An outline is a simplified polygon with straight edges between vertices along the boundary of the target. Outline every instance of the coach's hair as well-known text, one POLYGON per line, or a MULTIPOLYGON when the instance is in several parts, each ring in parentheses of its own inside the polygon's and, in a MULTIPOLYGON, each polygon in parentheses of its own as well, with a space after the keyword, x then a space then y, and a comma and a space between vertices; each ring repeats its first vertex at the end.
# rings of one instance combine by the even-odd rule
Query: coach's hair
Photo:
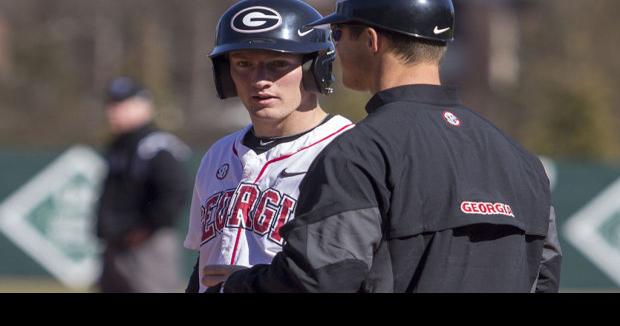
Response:
MULTIPOLYGON (((447 44, 440 42, 421 39, 400 33, 394 32, 379 28, 371 27, 376 30, 379 34, 383 35, 389 40, 389 49, 407 64, 414 64, 424 62, 440 64, 447 50, 447 44)), ((347 24, 351 38, 358 39, 368 26, 357 24, 347 24)))

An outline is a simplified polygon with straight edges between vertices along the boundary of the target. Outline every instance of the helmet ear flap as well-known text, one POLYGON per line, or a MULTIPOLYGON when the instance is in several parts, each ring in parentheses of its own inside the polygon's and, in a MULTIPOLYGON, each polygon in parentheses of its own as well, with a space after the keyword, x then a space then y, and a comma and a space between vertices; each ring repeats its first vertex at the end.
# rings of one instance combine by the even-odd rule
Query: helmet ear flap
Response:
POLYGON ((311 92, 320 92, 320 91, 317 79, 314 73, 314 67, 316 63, 316 58, 309 58, 311 59, 306 59, 302 66, 303 75, 302 82, 303 87, 306 91, 311 92))
POLYGON ((332 65, 336 55, 332 51, 328 52, 321 51, 312 57, 303 64, 303 77, 302 82, 305 90, 323 94, 330 94, 334 91, 331 85, 336 81, 332 71, 332 65))
POLYGON ((225 99, 237 96, 236 88, 231 76, 230 71, 230 64, 228 60, 225 56, 221 56, 213 59, 213 70, 214 80, 218 97, 221 99, 225 99))

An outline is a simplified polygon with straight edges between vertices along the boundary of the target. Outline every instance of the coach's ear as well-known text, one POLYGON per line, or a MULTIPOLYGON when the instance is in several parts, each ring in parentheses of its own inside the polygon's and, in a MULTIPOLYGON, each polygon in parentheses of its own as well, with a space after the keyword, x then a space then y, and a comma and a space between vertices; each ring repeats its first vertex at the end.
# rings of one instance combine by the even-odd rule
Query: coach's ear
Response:
POLYGON ((367 27, 365 33, 367 44, 366 44, 369 51, 372 55, 375 55, 379 53, 385 45, 384 38, 381 38, 375 29, 371 27, 367 27))

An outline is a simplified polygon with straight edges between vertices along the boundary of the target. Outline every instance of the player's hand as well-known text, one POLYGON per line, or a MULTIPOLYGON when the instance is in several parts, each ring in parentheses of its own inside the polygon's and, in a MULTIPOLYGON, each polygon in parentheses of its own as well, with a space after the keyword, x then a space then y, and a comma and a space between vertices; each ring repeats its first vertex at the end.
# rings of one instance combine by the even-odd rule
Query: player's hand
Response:
POLYGON ((203 267, 203 277, 201 281, 202 284, 207 287, 212 287, 226 281, 230 275, 235 272, 240 270, 247 269, 247 267, 240 266, 226 265, 211 265, 203 267))

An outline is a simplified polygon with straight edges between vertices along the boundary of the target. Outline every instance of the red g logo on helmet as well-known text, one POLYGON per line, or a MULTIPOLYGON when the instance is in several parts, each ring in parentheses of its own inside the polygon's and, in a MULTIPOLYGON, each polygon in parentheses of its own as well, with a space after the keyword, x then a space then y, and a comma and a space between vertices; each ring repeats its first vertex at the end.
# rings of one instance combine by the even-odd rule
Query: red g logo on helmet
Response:
POLYGON ((270 31, 275 29, 282 25, 283 20, 281 15, 273 9, 267 7, 257 6, 250 7, 243 10, 234 15, 231 24, 231 28, 235 31, 241 33, 258 33, 270 31))

